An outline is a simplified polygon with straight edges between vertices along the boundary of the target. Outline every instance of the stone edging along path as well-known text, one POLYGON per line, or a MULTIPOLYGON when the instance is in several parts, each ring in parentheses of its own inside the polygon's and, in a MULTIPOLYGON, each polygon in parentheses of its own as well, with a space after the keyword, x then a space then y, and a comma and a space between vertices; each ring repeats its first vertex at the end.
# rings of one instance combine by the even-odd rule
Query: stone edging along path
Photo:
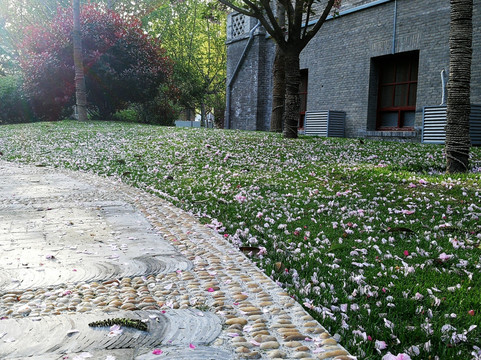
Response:
POLYGON ((96 358, 137 359, 331 359, 342 360, 355 359, 331 337, 321 325, 248 259, 216 232, 202 225, 192 216, 157 197, 127 185, 90 174, 0 162, 0 256, 5 260, 0 268, 0 322, 0 358, 63 358, 58 354, 77 354, 86 350, 96 358), (139 318, 150 324, 148 329, 159 329, 159 321, 162 325, 162 336, 140 336, 138 330, 126 329, 119 338, 106 341, 107 331, 89 329, 85 319, 103 318, 139 318), (47 341, 37 333, 46 333, 58 326, 65 332, 47 341), (153 346, 163 350, 163 355, 152 355, 153 346))

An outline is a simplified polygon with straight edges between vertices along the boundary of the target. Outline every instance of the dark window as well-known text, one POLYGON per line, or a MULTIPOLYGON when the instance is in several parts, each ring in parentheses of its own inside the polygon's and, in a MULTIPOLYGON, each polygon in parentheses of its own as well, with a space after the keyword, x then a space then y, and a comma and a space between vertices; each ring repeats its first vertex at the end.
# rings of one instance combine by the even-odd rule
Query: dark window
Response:
POLYGON ((306 69, 302 69, 300 73, 301 75, 301 81, 299 90, 300 102, 300 115, 298 127, 299 129, 303 129, 304 128, 304 124, 305 114, 307 108, 308 82, 308 70, 306 69))
POLYGON ((416 101, 419 56, 417 52, 415 53, 403 54, 386 57, 379 63, 379 84, 377 120, 377 128, 381 130, 397 130, 401 129, 405 130, 412 129, 414 125, 416 101))

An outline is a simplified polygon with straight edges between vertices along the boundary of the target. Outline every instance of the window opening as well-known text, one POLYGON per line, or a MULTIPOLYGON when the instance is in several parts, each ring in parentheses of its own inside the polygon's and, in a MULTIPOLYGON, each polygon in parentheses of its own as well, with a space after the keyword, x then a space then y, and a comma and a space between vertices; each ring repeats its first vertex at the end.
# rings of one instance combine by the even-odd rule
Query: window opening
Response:
POLYGON ((380 62, 379 67, 378 107, 377 116, 377 128, 380 130, 413 130, 415 123, 415 115, 419 56, 417 52, 386 57, 380 62))

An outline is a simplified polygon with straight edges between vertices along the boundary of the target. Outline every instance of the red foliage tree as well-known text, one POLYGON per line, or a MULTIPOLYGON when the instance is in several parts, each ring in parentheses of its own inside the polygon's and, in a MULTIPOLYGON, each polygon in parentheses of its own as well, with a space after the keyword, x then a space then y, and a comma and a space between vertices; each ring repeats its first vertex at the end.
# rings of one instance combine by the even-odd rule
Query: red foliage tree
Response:
MULTIPOLYGON (((82 7, 81 27, 85 76, 87 88, 87 96, 89 107, 98 111, 100 118, 107 119, 117 110, 125 108, 129 102, 143 103, 156 97, 160 85, 170 84, 172 68, 171 62, 165 55, 158 40, 150 37, 145 34, 138 19, 122 17, 115 12, 92 5, 86 5, 82 7)), ((36 115, 44 120, 58 120, 62 114, 62 110, 74 103, 75 88, 72 33, 73 29, 72 8, 59 8, 56 16, 51 23, 32 27, 28 30, 23 42, 21 64, 25 78, 25 89, 30 98, 36 115)))

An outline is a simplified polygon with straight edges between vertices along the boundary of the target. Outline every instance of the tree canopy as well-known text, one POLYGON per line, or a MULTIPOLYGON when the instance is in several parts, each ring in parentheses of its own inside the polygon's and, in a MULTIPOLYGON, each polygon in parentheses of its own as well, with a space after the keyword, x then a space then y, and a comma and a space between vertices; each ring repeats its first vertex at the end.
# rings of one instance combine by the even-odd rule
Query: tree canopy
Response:
MULTIPOLYGON (((82 9, 81 27, 85 72, 89 104, 98 111, 100 118, 108 118, 116 110, 124 108, 129 102, 143 102, 155 97, 160 84, 169 82, 172 70, 171 62, 165 55, 158 40, 146 35, 142 29, 140 21, 133 17, 123 17, 115 12, 99 8, 93 5, 85 5, 82 9)), ((73 27, 72 8, 59 8, 53 20, 37 26, 31 26, 26 29, 21 47, 21 67, 24 73, 26 90, 32 102, 33 108, 40 118, 48 120, 58 120, 63 108, 73 104, 74 84, 73 47, 71 36, 73 27)))
MULTIPOLYGON (((157 47, 161 42, 166 52, 164 55, 172 58, 171 73, 177 88, 176 94, 180 96, 179 101, 183 107, 211 110, 214 106, 222 115, 225 104, 225 71, 226 63, 225 40, 226 36, 225 22, 227 11, 223 5, 216 1, 205 2, 198 0, 172 1, 167 0, 85 0, 80 3, 93 5, 98 11, 112 10, 121 19, 128 22, 134 17, 140 20, 137 24, 144 34, 154 39, 157 47)), ((22 73, 24 69, 19 67, 19 60, 32 55, 20 47, 25 44, 25 38, 30 36, 33 27, 47 31, 51 25, 55 23, 58 8, 63 9, 71 7, 71 0, 1 0, 0 5, 0 76, 17 72, 22 73)), ((93 94, 89 89, 89 103, 93 94)), ((87 87, 91 84, 87 78, 87 87)), ((59 96, 55 95, 58 101, 59 96)))
POLYGON ((226 8, 218 2, 205 2, 197 0, 184 0, 186 1, 166 2, 159 6, 146 17, 147 27, 150 34, 160 39, 167 53, 173 60, 174 68, 173 76, 180 91, 180 102, 185 108, 224 107, 225 91, 226 53, 225 47, 226 33, 225 21, 227 14, 226 8))

